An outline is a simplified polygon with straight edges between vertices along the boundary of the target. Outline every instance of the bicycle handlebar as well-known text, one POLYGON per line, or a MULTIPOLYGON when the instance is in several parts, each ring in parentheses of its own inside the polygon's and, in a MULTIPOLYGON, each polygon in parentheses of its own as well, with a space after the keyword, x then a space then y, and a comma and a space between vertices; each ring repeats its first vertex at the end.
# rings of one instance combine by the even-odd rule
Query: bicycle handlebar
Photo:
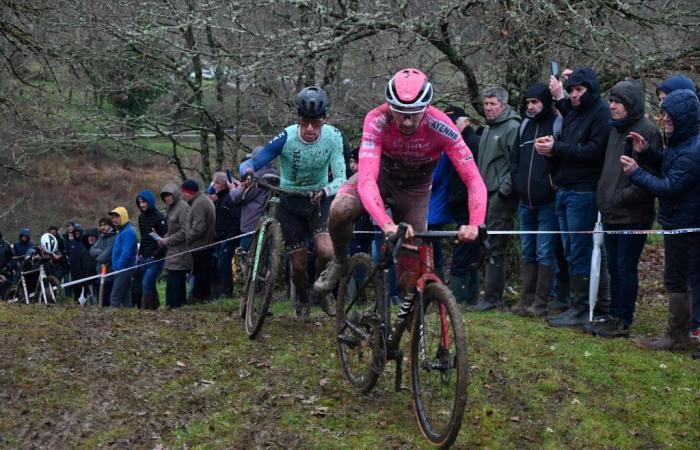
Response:
MULTIPOLYGON (((408 224, 401 222, 398 226, 397 232, 386 237, 386 242, 390 245, 392 258, 396 265, 398 254, 405 240, 406 233, 408 229, 408 224)), ((427 231, 423 232, 416 232, 414 235, 415 238, 428 239, 455 238, 459 235, 457 231, 427 231)), ((485 253, 483 256, 491 260, 491 245, 488 239, 488 232, 486 224, 478 225, 478 234, 476 242, 478 242, 485 248, 485 253)), ((483 261, 478 264, 481 265, 483 261)))
POLYGON ((254 172, 248 172, 241 178, 244 180, 248 178, 251 179, 251 185, 255 184, 264 189, 274 193, 286 195, 294 195, 303 197, 312 198, 314 192, 301 192, 285 189, 278 186, 272 185, 265 181, 265 177, 259 178, 256 176, 254 172))

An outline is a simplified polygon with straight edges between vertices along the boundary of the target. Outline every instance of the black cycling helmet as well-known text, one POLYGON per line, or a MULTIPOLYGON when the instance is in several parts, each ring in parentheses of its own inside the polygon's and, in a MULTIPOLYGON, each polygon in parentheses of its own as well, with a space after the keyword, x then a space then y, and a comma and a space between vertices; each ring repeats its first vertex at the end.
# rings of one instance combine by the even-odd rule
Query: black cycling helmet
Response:
POLYGON ((324 90, 318 87, 313 86, 305 88, 297 94, 295 101, 297 107, 298 115, 303 118, 314 119, 325 118, 328 112, 330 105, 330 99, 324 90))

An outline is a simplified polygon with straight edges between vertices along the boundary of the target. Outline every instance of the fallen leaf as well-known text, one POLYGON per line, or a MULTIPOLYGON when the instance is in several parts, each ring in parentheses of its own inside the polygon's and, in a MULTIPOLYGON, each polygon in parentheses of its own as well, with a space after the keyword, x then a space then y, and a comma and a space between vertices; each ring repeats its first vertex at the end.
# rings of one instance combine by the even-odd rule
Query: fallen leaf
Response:
POLYGON ((511 419, 510 420, 514 422, 520 422, 521 420, 522 419, 518 416, 513 416, 509 418, 511 419))
POLYGON ((313 412, 312 411, 312 416, 323 417, 324 417, 328 414, 329 408, 324 406, 325 407, 319 407, 315 408, 313 412))
POLYGON ((176 364, 177 366, 182 367, 186 367, 186 364, 180 361, 177 361, 176 364))

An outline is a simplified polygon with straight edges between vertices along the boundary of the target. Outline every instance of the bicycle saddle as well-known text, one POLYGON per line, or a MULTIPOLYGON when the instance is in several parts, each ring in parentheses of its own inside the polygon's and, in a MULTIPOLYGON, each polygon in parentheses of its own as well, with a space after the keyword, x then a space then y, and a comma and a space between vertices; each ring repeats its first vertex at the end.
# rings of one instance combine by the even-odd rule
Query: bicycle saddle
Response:
POLYGON ((280 176, 276 174, 273 174, 269 173, 271 174, 266 174, 261 177, 263 181, 273 186, 279 186, 280 184, 280 176))

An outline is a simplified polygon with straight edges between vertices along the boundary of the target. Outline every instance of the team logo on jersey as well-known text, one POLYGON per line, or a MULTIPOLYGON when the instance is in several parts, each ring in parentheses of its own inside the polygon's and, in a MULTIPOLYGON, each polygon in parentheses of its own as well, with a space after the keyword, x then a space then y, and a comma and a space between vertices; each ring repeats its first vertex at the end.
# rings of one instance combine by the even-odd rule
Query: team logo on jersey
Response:
POLYGON ((430 127, 439 133, 449 138, 454 141, 458 139, 460 135, 454 130, 442 121, 434 120, 430 123, 430 127))

